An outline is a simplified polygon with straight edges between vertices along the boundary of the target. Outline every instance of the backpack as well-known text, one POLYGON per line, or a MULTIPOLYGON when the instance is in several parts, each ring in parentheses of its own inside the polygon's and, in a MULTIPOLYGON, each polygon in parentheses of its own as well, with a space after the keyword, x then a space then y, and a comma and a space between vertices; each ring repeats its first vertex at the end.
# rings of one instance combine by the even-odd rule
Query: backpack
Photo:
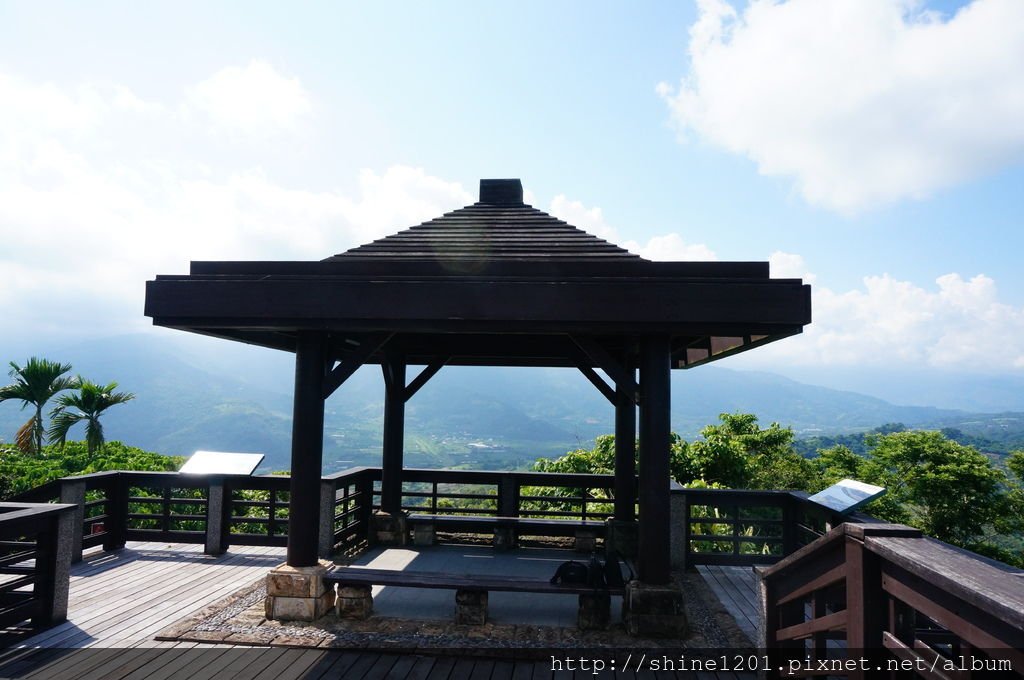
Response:
POLYGON ((580 562, 576 561, 567 561, 559 565, 554 576, 550 579, 550 583, 554 584, 581 585, 589 583, 589 570, 587 566, 580 562))

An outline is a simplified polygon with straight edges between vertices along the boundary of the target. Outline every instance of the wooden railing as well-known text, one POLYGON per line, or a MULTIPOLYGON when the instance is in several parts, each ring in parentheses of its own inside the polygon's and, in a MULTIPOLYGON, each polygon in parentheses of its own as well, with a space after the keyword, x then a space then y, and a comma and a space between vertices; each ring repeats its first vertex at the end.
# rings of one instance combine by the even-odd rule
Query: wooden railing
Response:
MULTIPOLYGON (((284 475, 252 476, 228 476, 190 475, 171 472, 141 472, 119 471, 64 478, 46 484, 16 497, 20 501, 71 503, 77 507, 77 520, 81 530, 72 549, 76 561, 84 549, 101 544, 106 550, 121 548, 127 540, 205 544, 207 552, 218 554, 232 545, 287 545, 289 477, 284 475)), ((605 475, 409 469, 403 471, 403 510, 466 517, 469 527, 473 516, 601 520, 609 516, 612 502, 613 477, 605 475)), ((321 522, 318 530, 321 555, 339 552, 351 555, 366 547, 372 510, 379 508, 380 468, 358 467, 321 478, 321 522)), ((541 530, 559 535, 558 525, 541 530)))
POLYGON ((841 515, 808 500, 804 492, 682 488, 675 484, 672 493, 674 526, 678 543, 676 561, 679 566, 714 565, 748 566, 774 563, 826 533, 833 527, 844 522, 875 523, 876 519, 860 513, 841 515))
POLYGON ((54 624, 66 619, 69 578, 70 553, 64 544, 71 532, 75 506, 0 502, 0 631, 23 627, 28 622, 33 629, 54 624))
POLYGON ((771 668, 803 668, 802 676, 890 677, 889 670, 899 670, 903 677, 945 678, 1024 677, 1024 572, 922 535, 920 531, 903 525, 846 523, 760 572, 763 609, 762 645, 778 654, 771 668), (864 658, 869 664, 849 663, 864 658))
MULTIPOLYGON (((403 511, 456 516, 465 515, 513 517, 560 518, 575 520, 603 520, 611 515, 610 509, 614 501, 612 494, 614 479, 611 475, 558 473, 407 469, 403 471, 403 511)), ((373 479, 379 480, 379 473, 373 479)))

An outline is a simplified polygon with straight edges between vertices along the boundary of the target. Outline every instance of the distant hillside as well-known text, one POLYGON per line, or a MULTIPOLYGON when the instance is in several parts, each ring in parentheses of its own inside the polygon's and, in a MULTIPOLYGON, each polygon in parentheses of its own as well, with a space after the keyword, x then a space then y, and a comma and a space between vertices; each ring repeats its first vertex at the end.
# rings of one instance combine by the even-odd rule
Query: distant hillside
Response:
MULTIPOLYGON (((55 348, 40 348, 36 354, 73 364, 76 372, 99 381, 117 380, 123 389, 137 393, 137 400, 111 410, 104 422, 108 437, 166 454, 188 455, 197 449, 257 451, 267 454, 266 467, 279 470, 289 465, 293 356, 238 344, 171 334, 127 336, 55 348)), ((613 407, 574 369, 483 369, 452 367, 443 369, 409 402, 407 416, 407 461, 413 466, 520 467, 540 456, 552 456, 579 446, 589 446, 595 436, 613 431, 613 407)), ((731 370, 712 365, 673 373, 672 427, 689 439, 723 412, 754 412, 766 424, 773 421, 792 426, 801 438, 865 431, 884 423, 900 422, 909 426, 948 427, 988 440, 1011 442, 1024 431, 1024 414, 983 415, 918 406, 898 406, 878 398, 805 384, 769 373, 731 370)), ((379 463, 383 400, 382 378, 378 367, 361 368, 327 403, 325 422, 325 469, 379 463)), ((8 440, 29 415, 12 403, 0 404, 0 438, 8 440)), ((25 356, 7 356, 0 346, 0 359, 24 361, 25 356)))
MULTIPOLYGON (((983 415, 979 416, 975 414, 971 420, 961 423, 967 430, 951 427, 945 427, 940 423, 915 425, 919 428, 939 430, 948 438, 965 445, 973 447, 998 461, 1013 451, 1024 449, 1024 414, 1014 414, 1013 418, 1007 419, 1005 414, 983 415)), ((860 455, 866 454, 869 448, 869 441, 873 435, 901 431, 909 428, 901 423, 890 423, 862 432, 843 434, 821 435, 796 439, 794 446, 799 454, 809 457, 815 455, 819 450, 842 445, 860 455)))

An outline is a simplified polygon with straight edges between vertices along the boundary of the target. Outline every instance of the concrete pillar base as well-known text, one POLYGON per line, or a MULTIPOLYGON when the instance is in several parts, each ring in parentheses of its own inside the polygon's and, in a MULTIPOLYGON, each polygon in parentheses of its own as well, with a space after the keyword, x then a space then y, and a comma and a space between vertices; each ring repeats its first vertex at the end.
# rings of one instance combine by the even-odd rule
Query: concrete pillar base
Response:
POLYGON ((434 522, 417 521, 413 526, 412 531, 412 541, 414 546, 426 546, 433 545, 436 541, 436 532, 434 522))
POLYGON ((482 625, 487 622, 488 592, 479 590, 460 589, 456 591, 455 623, 469 625, 482 625))
POLYGON ((348 619, 365 620, 372 615, 373 609, 372 590, 371 586, 345 586, 338 589, 336 610, 339 617, 348 619))
POLYGON ((332 609, 335 601, 334 585, 324 583, 323 578, 331 565, 330 561, 322 561, 318 565, 307 567, 294 567, 284 564, 271 570, 266 579, 267 595, 265 602, 265 611, 268 619, 287 621, 315 621, 332 609))
POLYGON ((595 552, 597 544, 597 532, 592 529, 576 529, 574 536, 574 550, 578 552, 595 552))
POLYGON ((513 523, 495 525, 493 537, 493 546, 497 549, 505 550, 517 547, 518 541, 518 537, 516 528, 513 523))
POLYGON ((663 585, 655 585, 632 581, 627 583, 623 603, 623 618, 628 633, 636 637, 681 639, 687 636, 689 629, 684 607, 682 590, 677 586, 669 584, 663 585))
POLYGON ((405 513, 392 513, 378 509, 371 517, 371 534, 376 545, 404 546, 408 544, 408 525, 405 513))
POLYGON ((607 628, 610 622, 610 608, 611 598, 609 593, 597 591, 593 593, 585 593, 579 595, 578 619, 577 623, 580 630, 603 630, 607 628))
POLYGON ((638 522, 632 521, 609 519, 606 523, 605 551, 614 551, 618 556, 634 559, 638 556, 638 522))

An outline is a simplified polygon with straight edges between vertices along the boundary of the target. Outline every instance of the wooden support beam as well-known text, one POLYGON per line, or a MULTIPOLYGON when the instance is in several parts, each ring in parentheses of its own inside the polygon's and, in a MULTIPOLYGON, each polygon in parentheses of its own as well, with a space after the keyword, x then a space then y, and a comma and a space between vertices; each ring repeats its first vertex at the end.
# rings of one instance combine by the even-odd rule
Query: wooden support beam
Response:
POLYGON ((324 368, 327 352, 327 341, 324 332, 299 332, 296 347, 296 357, 289 502, 287 564, 293 567, 308 567, 318 564, 318 537, 316 529, 319 525, 320 485, 322 462, 324 408, 323 388, 325 379, 324 368))
POLYGON ((442 367, 447 363, 447 357, 433 362, 429 364, 405 387, 403 397, 404 401, 409 401, 416 393, 423 386, 435 375, 439 372, 442 367))
POLYGON ((610 386, 589 366, 584 363, 579 363, 577 367, 590 382, 614 405, 616 402, 616 390, 610 386))
POLYGON ((361 366, 391 338, 393 334, 385 334, 375 334, 364 337, 359 346, 341 360, 339 365, 328 371, 323 381, 323 399, 328 398, 361 366))
POLYGON ((670 399, 671 345, 669 335, 646 336, 641 343, 640 374, 642 390, 640 405, 639 485, 639 543, 638 576, 642 582, 653 584, 667 584, 670 580, 670 471, 669 466, 671 429, 670 420, 670 399))
POLYGON ((614 381, 617 389, 621 389, 630 396, 634 403, 639 403, 641 391, 635 380, 614 357, 592 337, 579 335, 571 335, 573 342, 614 381))

